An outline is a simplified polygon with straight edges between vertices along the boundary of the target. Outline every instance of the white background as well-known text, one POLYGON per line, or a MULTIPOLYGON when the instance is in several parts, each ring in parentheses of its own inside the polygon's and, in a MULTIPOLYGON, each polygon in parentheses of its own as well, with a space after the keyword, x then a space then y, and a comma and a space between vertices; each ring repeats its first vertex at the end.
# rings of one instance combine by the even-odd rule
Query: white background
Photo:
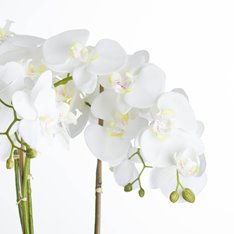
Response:
MULTIPOLYGON (((219 233, 234 234, 234 136, 234 16, 234 8, 233 1, 223 0, 145 0, 141 1, 133 0, 99 0, 95 1, 87 0, 36 0, 0 0, 0 10, 1 24, 6 19, 12 19, 17 23, 12 27, 16 33, 37 35, 45 38, 65 30, 77 28, 88 28, 91 32, 90 44, 94 43, 99 39, 108 37, 119 41, 126 49, 130 53, 140 49, 147 49, 151 55, 151 60, 163 69, 167 75, 167 90, 177 87, 183 87, 189 95, 191 104, 197 114, 197 118, 202 120, 206 124, 206 129, 203 139, 206 146, 208 185, 198 197, 195 204, 172 204, 158 191, 148 189, 146 176, 144 183, 147 190, 145 198, 139 198, 136 192, 129 194, 124 193, 122 189, 115 184, 111 173, 105 164, 104 169, 104 182, 102 228, 102 234, 133 234, 178 233, 182 234, 219 233)), ((94 202, 95 160, 87 148, 82 135, 73 141, 69 152, 57 151, 33 160, 33 194, 35 225, 35 234, 93 234, 94 202)), ((0 234, 20 234, 15 197, 13 171, 5 170, 4 164, 0 164, 0 234)))

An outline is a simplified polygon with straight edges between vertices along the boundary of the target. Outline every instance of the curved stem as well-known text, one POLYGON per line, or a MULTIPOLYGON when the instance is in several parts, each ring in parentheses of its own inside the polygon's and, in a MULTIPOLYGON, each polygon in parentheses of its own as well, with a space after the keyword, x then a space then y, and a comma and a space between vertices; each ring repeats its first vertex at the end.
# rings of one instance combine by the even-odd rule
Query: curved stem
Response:
POLYGON ((183 191, 184 189, 184 188, 180 181, 179 172, 177 169, 176 174, 177 182, 176 191, 178 191, 179 185, 183 191))
POLYGON ((142 189, 141 181, 141 177, 143 173, 146 168, 152 168, 152 166, 148 166, 146 165, 144 160, 140 152, 140 148, 127 159, 130 160, 135 156, 137 155, 139 158, 143 166, 143 167, 136 179, 131 182, 130 184, 132 185, 138 181, 140 189, 141 187, 142 189))
POLYGON ((30 165, 30 160, 27 156, 25 159, 24 172, 23 177, 22 194, 22 202, 23 212, 24 220, 25 230, 25 234, 30 234, 29 223, 28 205, 28 201, 27 190, 28 180, 30 165))
MULTIPOLYGON (((96 194, 95 207, 95 234, 100 234, 101 232, 101 202, 102 184, 102 162, 101 160, 97 160, 96 177, 96 191, 95 196, 96 194)), ((102 119, 99 119, 98 122, 99 125, 102 126, 103 126, 103 122, 104 123, 102 119)), ((104 89, 101 85, 99 91, 100 93, 104 91, 104 89)))
POLYGON ((13 106, 8 104, 1 99, 0 98, 0 103, 4 105, 9 108, 13 109, 13 106))

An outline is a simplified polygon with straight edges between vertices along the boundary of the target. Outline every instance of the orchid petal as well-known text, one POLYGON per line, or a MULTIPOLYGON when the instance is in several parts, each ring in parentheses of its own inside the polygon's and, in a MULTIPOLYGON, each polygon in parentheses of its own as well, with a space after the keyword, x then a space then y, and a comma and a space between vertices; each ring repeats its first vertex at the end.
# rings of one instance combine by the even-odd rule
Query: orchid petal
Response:
POLYGON ((55 117, 58 115, 58 111, 56 107, 56 93, 54 89, 42 89, 38 94, 36 98, 35 97, 34 105, 37 111, 39 117, 47 117, 45 116, 55 117))
POLYGON ((89 71, 96 74, 101 75, 107 74, 118 70, 126 63, 127 56, 126 53, 122 47, 115 41, 108 39, 103 39, 98 42, 95 48, 97 52, 98 56, 95 60, 90 63, 89 67, 89 71))
POLYGON ((86 129, 84 133, 86 142, 90 150, 93 154, 96 157, 101 160, 108 162, 112 164, 119 164, 122 160, 126 158, 130 146, 130 142, 120 137, 110 136, 105 128, 97 125, 91 124, 86 129))
POLYGON ((204 124, 200 121, 197 121, 197 131, 196 132, 198 136, 202 136, 203 133, 205 128, 204 124))
POLYGON ((199 155, 199 159, 200 163, 199 171, 197 175, 198 177, 204 174, 204 173, 206 169, 206 159, 204 154, 200 154, 202 155, 199 155))
POLYGON ((132 55, 130 55, 128 61, 127 66, 127 70, 131 71, 129 72, 134 72, 136 71, 146 63, 149 62, 149 55, 148 51, 142 50, 143 51, 138 51, 136 52, 132 55))
POLYGON ((47 71, 43 73, 42 73, 40 77, 38 79, 31 92, 33 97, 35 98, 42 89, 50 89, 52 86, 52 73, 51 71, 47 71))
POLYGON ((68 133, 71 138, 73 138, 79 135, 84 129, 87 123, 89 118, 90 110, 86 109, 83 113, 77 120, 77 124, 75 125, 68 125, 66 126, 68 133))
MULTIPOLYGON (((165 157, 164 153, 163 155, 162 153, 162 149, 167 148, 170 143, 172 144, 170 139, 163 141, 161 141, 156 138, 156 134, 153 132, 151 128, 146 129, 141 135, 140 141, 141 149, 142 154, 149 163, 156 166, 163 166, 163 167, 167 166, 171 166, 173 165, 173 161, 170 159, 173 157, 165 157)), ((176 141, 175 143, 175 149, 176 147, 176 141)))
POLYGON ((19 47, 23 47, 28 48, 34 47, 36 48, 42 45, 42 44, 45 40, 45 39, 33 36, 27 35, 15 35, 15 36, 8 39, 8 42, 15 46, 19 47))
POLYGON ((189 101, 188 95, 187 94, 183 89, 179 88, 175 88, 171 91, 177 93, 184 95, 184 98, 185 96, 188 101, 189 101))
POLYGON ((73 72, 73 80, 78 91, 83 92, 89 94, 93 93, 96 88, 97 84, 97 75, 95 74, 90 73, 86 68, 78 68, 80 69, 75 69, 73 72))
POLYGON ((195 132, 197 128, 197 124, 195 116, 193 111, 189 104, 187 99, 184 95, 174 92, 170 92, 162 95, 158 100, 158 108, 163 111, 164 110, 172 110, 175 116, 174 117, 174 122, 175 126, 177 129, 181 129, 190 133, 195 133, 195 132))
POLYGON ((32 120, 36 118, 37 116, 37 112, 35 108, 34 107, 29 94, 23 91, 17 91, 13 96, 12 101, 14 108, 19 115, 20 116, 25 119, 32 120))
POLYGON ((142 130, 144 128, 148 125, 148 121, 142 118, 139 118, 139 117, 135 119, 130 119, 128 124, 126 128, 126 132, 125 137, 131 139, 135 138, 142 130))
POLYGON ((132 108, 129 104, 127 104, 125 100, 123 95, 118 95, 117 98, 116 102, 116 106, 120 113, 125 114, 129 112, 132 108))
POLYGON ((164 167, 176 165, 173 157, 175 153, 183 152, 185 149, 190 148, 194 149, 197 155, 203 154, 204 150, 204 147, 199 137, 195 135, 190 135, 178 130, 173 131, 170 136, 163 139, 158 138, 151 128, 149 128, 142 133, 140 141, 142 153, 145 158, 153 165, 160 167, 164 167))
POLYGON ((5 135, 3 136, 2 134, 0 137, 0 160, 5 161, 8 157, 9 159, 11 149, 11 145, 8 139, 5 135))
POLYGON ((198 177, 186 177, 180 176, 180 180, 184 187, 187 188, 185 187, 189 188, 197 195, 202 191, 205 186, 207 182, 207 177, 205 173, 203 173, 202 176, 198 177))
MULTIPOLYGON (((150 183, 152 188, 155 189, 159 188, 164 195, 168 198, 170 197, 171 192, 175 191, 177 184, 176 168, 174 167, 169 167, 165 168, 155 168, 151 171, 150 178, 150 183)), ((184 177, 181 175, 179 175, 180 181, 184 188, 189 188, 197 195, 199 194, 201 190, 205 187, 207 178, 205 174, 202 175, 204 176, 198 177, 184 177)), ((185 201, 182 197, 182 190, 179 186, 180 200, 179 198, 178 202, 185 202, 185 201)))
POLYGON ((50 38, 44 43, 42 47, 44 58, 46 62, 47 63, 52 65, 59 64, 64 64, 70 56, 70 48, 78 43, 82 46, 84 46, 87 41, 89 36, 89 32, 86 30, 71 30, 59 34, 54 36, 50 38))
POLYGON ((64 102, 62 102, 58 104, 57 107, 59 118, 59 120, 63 123, 67 124, 71 124, 75 125, 77 122, 77 118, 75 114, 70 111, 70 105, 64 102))
POLYGON ((112 91, 104 91, 96 97, 92 103, 91 110, 93 115, 98 118, 109 121, 113 119, 113 117, 117 110, 116 109, 117 95, 112 91))
POLYGON ((3 53, 0 57, 0 64, 5 64, 12 61, 18 62, 19 61, 31 58, 32 56, 29 49, 23 48, 15 48, 17 49, 6 51, 8 52, 3 53))
POLYGON ((171 192, 175 189, 176 185, 176 167, 174 166, 170 166, 172 167, 159 168, 157 167, 151 170, 150 175, 150 184, 152 189, 159 189, 165 186, 166 185, 170 184, 172 188, 173 189, 169 191, 171 192), (173 181, 173 185, 172 183, 173 181))
POLYGON ((153 104, 159 95, 163 92, 165 84, 165 75, 163 71, 155 65, 150 64, 145 66, 144 66, 140 72, 137 79, 131 88, 130 92, 126 93, 125 97, 125 101, 130 105, 133 107, 140 108, 147 108, 153 105, 153 104))
POLYGON ((25 120, 21 120, 19 126, 19 131, 20 135, 27 144, 31 146, 30 147, 37 149, 39 144, 41 134, 40 133, 40 129, 41 129, 39 121, 25 120))
POLYGON ((8 128, 13 121, 14 119, 13 110, 4 106, 1 106, 0 109, 0 120, 1 118, 0 125, 0 132, 6 132, 8 128))
POLYGON ((10 62, 3 66, 0 66, 0 87, 1 85, 0 92, 0 98, 3 99, 8 102, 11 101, 12 96, 14 92, 23 88, 24 84, 25 72, 23 68, 20 64, 14 62, 10 62))
POLYGON ((124 186, 133 181, 136 177, 135 175, 138 174, 137 170, 134 164, 130 161, 129 160, 125 160, 125 161, 118 165, 119 166, 114 167, 113 171, 115 180, 117 184, 124 187, 124 186))

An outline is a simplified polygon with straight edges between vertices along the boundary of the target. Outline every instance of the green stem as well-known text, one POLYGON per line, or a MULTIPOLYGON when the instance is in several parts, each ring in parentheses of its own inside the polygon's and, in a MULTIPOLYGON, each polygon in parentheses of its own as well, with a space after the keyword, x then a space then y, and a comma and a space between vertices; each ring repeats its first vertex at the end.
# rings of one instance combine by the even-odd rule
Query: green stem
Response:
POLYGON ((184 189, 184 188, 181 183, 180 181, 178 169, 176 172, 177 180, 176 192, 177 190, 178 192, 179 185, 182 189, 183 191, 184 189))
POLYGON ((23 234, 30 234, 29 223, 28 204, 27 190, 28 180, 29 173, 30 167, 30 159, 27 157, 25 157, 24 173, 23 177, 22 194, 22 203, 23 211, 24 221, 25 233, 23 234))
POLYGON ((138 151, 134 153, 127 159, 131 160, 135 155, 138 155, 138 151))
POLYGON ((140 159, 143 165, 143 167, 138 176, 134 181, 130 183, 132 185, 138 181, 140 188, 142 188, 141 181, 141 177, 143 173, 146 168, 152 168, 152 166, 148 166, 146 165, 144 160, 140 152, 140 150, 139 148, 136 152, 131 155, 128 159, 131 160, 135 155, 139 155, 138 156, 140 159))
POLYGON ((15 149, 24 151, 21 148, 16 146, 13 141, 10 135, 10 132, 12 128, 15 124, 17 122, 21 120, 18 117, 17 119, 17 114, 13 106, 8 104, 1 99, 0 98, 0 103, 1 103, 7 107, 11 109, 12 109, 14 115, 14 119, 10 124, 5 132, 0 132, 0 135, 5 135, 8 139, 11 145, 12 152, 15 149))
POLYGON ((0 98, 0 103, 1 103, 7 107, 13 109, 13 106, 10 105, 5 102, 1 99, 0 98))
MULTIPOLYGON (((30 179, 28 179, 27 183, 27 187, 28 203, 28 208, 29 218, 29 222, 30 234, 34 234, 34 230, 33 217, 32 200, 31 191, 31 183, 30 179)), ((30 173, 30 160, 29 162, 29 175, 30 173)))
POLYGON ((21 191, 20 175, 19 168, 19 160, 20 159, 16 158, 14 160, 15 177, 16 193, 17 201, 18 205, 18 209, 20 220, 21 225, 23 233, 24 233, 24 227, 23 214, 22 205, 20 201, 22 196, 21 191))
POLYGON ((68 82, 72 80, 72 76, 70 76, 68 75, 67 77, 63 79, 58 81, 55 83, 54 82, 54 87, 58 87, 58 86, 67 84, 68 82))

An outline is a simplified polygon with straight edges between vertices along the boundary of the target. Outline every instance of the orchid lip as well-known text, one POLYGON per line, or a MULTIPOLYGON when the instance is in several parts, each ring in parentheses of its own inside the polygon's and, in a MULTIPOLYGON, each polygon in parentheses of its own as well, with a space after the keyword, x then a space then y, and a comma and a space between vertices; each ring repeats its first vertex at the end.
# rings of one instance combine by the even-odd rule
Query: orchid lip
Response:
POLYGON ((113 74, 109 76, 109 82, 117 93, 124 93, 122 94, 128 93, 132 91, 132 85, 134 78, 133 74, 131 72, 127 71, 123 74, 125 75, 120 74, 116 74, 115 77, 113 74))
POLYGON ((187 177, 194 176, 196 176, 197 175, 199 171, 200 163, 199 159, 194 150, 187 148, 189 149, 185 149, 183 152, 179 153, 174 153, 173 157, 175 161, 177 168, 177 169, 180 173, 181 174, 187 177))

